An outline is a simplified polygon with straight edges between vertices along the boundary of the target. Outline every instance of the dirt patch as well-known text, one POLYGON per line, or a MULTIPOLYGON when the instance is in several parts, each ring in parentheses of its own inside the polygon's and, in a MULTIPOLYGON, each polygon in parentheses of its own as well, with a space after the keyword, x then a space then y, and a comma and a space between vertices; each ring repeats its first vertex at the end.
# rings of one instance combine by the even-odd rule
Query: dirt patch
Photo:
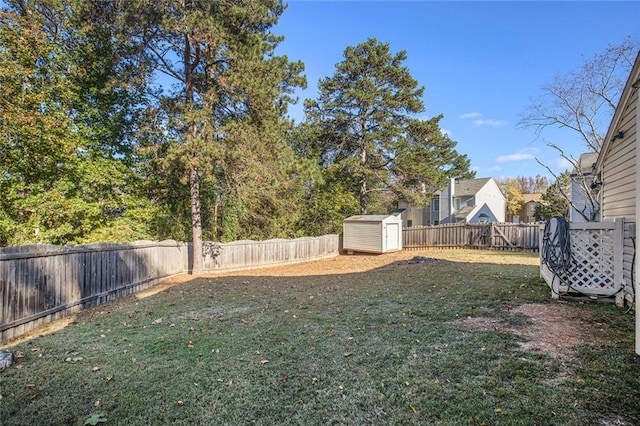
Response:
POLYGON ((526 337, 527 341, 520 344, 523 350, 539 350, 555 357, 562 357, 568 355, 577 345, 606 345, 610 344, 604 324, 591 317, 590 313, 580 306, 557 302, 548 304, 527 304, 516 307, 510 312, 514 315, 518 313, 525 315, 529 318, 529 323, 518 327, 509 326, 492 318, 483 317, 469 318, 460 321, 463 325, 475 330, 501 330, 517 334, 526 337))

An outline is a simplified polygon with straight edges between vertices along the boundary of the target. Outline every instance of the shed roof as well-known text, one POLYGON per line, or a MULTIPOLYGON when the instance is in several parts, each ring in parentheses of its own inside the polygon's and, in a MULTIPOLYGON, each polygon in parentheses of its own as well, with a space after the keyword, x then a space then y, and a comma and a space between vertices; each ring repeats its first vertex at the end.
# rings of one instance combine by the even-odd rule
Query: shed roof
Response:
POLYGON ((382 221, 390 217, 390 215, 355 215, 345 219, 345 221, 382 221))
POLYGON ((479 178, 477 179, 472 179, 456 181, 456 183, 453 195, 457 197, 464 196, 473 196, 478 193, 478 191, 492 178, 479 178))

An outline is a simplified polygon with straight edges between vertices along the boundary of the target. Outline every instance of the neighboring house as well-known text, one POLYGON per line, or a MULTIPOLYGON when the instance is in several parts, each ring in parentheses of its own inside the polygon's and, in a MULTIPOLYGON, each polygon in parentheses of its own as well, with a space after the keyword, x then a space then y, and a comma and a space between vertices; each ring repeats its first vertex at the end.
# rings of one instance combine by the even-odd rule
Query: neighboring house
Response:
MULTIPOLYGON (((542 198, 542 193, 534 193, 532 194, 522 194, 523 200, 523 205, 517 213, 511 217, 511 222, 516 223, 533 223, 537 221, 535 214, 537 206, 539 205, 542 198)), ((509 218, 509 213, 505 212, 507 218, 509 218)))
POLYGON ((637 178, 638 168, 637 156, 639 140, 638 135, 640 112, 640 52, 637 57, 616 109, 595 166, 596 176, 596 184, 600 186, 600 202, 601 210, 600 214, 602 222, 610 222, 617 218, 624 218, 623 277, 626 283, 631 283, 626 286, 627 299, 633 302, 634 289, 639 288, 640 283, 639 279, 640 275, 634 265, 636 258, 636 242, 640 236, 640 229, 636 225, 637 218, 640 214, 640 206, 636 199, 640 191, 640 179, 637 178))
POLYGON ((398 208, 405 210, 402 215, 404 227, 435 225, 449 223, 459 223, 505 222, 505 198, 493 177, 467 180, 450 179, 447 187, 436 193, 428 206, 413 206, 403 201, 398 202, 398 208))
POLYGON ((569 222, 593 222, 601 220, 599 213, 600 207, 597 198, 597 185, 594 173, 598 153, 583 153, 580 156, 575 167, 570 176, 570 196, 571 204, 569 222))

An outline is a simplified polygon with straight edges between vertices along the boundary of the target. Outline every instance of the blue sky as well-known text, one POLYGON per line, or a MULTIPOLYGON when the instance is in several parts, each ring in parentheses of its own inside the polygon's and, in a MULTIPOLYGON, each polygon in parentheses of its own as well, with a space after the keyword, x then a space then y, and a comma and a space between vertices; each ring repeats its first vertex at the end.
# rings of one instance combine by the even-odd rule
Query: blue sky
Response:
POLYGON ((557 173, 567 167, 546 143, 553 142, 575 156, 585 150, 584 144, 571 131, 550 129, 538 137, 533 129, 521 129, 518 124, 531 99, 540 95, 542 86, 552 81, 555 75, 578 70, 584 61, 603 51, 608 45, 621 43, 628 36, 640 41, 640 2, 557 1, 553 2, 406 1, 319 1, 291 0, 274 32, 285 37, 277 52, 305 62, 308 88, 299 92, 300 102, 290 108, 289 115, 299 123, 303 118, 302 99, 317 97, 317 81, 333 74, 345 48, 356 45, 371 37, 389 43, 392 51, 407 50, 408 59, 405 63, 414 78, 424 87, 425 118, 443 114, 441 126, 457 143, 458 151, 468 156, 478 177, 503 177, 550 175, 536 162, 537 158, 557 173))

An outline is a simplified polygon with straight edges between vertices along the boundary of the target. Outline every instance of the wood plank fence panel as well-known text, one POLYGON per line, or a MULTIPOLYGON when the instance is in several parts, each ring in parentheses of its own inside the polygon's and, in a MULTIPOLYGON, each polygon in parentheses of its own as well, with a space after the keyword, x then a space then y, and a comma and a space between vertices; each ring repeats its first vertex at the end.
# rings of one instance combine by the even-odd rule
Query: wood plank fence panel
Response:
POLYGON ((539 251, 539 224, 513 224, 509 223, 489 224, 461 224, 449 224, 421 227, 415 227, 403 229, 403 247, 409 249, 436 247, 437 248, 472 248, 506 250, 522 250, 539 251))
MULTIPOLYGON (((190 244, 168 241, 158 242, 141 241, 128 244, 95 244, 73 247, 41 245, 1 248, 0 256, 0 342, 22 335, 37 326, 79 311, 149 287, 172 275, 188 272, 190 244)), ((311 260, 338 254, 340 237, 336 234, 319 237, 290 240, 240 241, 226 244, 205 243, 205 272, 243 269, 311 260)))

